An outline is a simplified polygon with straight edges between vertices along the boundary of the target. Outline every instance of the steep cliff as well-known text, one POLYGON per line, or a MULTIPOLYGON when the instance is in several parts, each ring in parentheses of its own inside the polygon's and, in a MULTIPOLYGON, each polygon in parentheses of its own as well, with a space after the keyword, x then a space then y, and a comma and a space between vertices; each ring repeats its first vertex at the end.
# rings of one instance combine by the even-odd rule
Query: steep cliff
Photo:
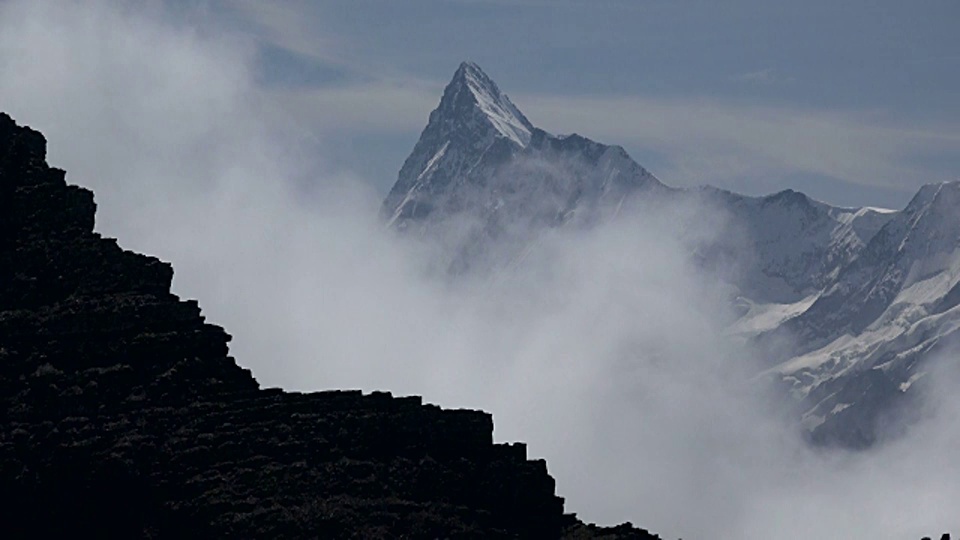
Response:
POLYGON ((491 415, 476 410, 441 410, 416 398, 355 391, 331 391, 303 394, 260 388, 250 373, 228 356, 228 333, 204 321, 196 301, 183 301, 169 292, 173 269, 159 259, 129 252, 93 231, 95 206, 91 191, 65 184, 65 172, 46 165, 44 137, 0 112, 0 504, 5 511, 0 527, 3 538, 76 536, 117 537, 341 538, 556 537, 657 538, 627 525, 606 530, 582 524, 565 511, 543 460, 528 460, 523 444, 493 444, 491 415))

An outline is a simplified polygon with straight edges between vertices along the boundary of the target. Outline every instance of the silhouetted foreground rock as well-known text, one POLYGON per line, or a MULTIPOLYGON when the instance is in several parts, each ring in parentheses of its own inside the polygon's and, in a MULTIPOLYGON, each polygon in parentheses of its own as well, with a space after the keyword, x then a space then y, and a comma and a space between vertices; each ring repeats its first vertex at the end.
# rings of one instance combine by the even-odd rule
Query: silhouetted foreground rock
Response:
POLYGON ((169 292, 173 268, 158 259, 122 250, 115 241, 93 233, 95 206, 91 191, 65 184, 65 172, 46 165, 44 137, 0 113, 0 505, 2 538, 92 535, 96 537, 371 538, 523 537, 542 538, 658 538, 628 525, 607 529, 584 525, 564 512, 543 460, 527 461, 525 445, 492 444, 492 416, 475 410, 443 410, 413 397, 396 398, 385 392, 333 391, 305 394, 260 388, 250 373, 227 355, 229 336, 222 328, 205 323, 196 301, 182 301, 169 292))

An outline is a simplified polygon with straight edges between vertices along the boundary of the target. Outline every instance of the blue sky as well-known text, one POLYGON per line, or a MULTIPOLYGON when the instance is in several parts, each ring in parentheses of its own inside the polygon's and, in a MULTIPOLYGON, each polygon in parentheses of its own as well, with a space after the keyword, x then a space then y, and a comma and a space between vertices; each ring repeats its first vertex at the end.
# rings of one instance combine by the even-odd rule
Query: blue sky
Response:
POLYGON ((960 179, 960 21, 960 4, 953 0, 892 1, 888 0, 813 1, 586 0, 367 0, 269 3, 252 1, 200 4, 207 13, 256 42, 259 80, 305 128, 323 139, 336 166, 355 171, 386 192, 458 63, 468 58, 480 64, 537 126, 558 133, 576 132, 606 143, 623 145, 635 159, 671 185, 713 184, 755 195, 792 187, 833 204, 902 207, 921 184, 960 179))

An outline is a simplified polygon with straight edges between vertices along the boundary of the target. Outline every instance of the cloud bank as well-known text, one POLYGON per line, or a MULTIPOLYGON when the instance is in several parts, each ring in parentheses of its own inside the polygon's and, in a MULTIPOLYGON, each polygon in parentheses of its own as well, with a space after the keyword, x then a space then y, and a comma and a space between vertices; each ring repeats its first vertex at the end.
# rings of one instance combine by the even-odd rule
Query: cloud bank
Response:
POLYGON ((234 334, 233 354, 265 384, 305 390, 338 387, 392 390, 444 405, 482 408, 495 414, 497 440, 527 440, 533 455, 546 457, 569 508, 588 520, 612 523, 628 519, 672 538, 907 538, 959 529, 960 465, 953 457, 960 440, 960 411, 948 389, 930 401, 927 419, 905 439, 866 454, 811 451, 781 416, 783 404, 751 383, 752 354, 729 342, 722 331, 728 316, 714 280, 700 272, 691 260, 691 243, 722 232, 722 216, 713 216, 705 230, 679 233, 670 224, 700 208, 666 208, 588 231, 547 233, 520 266, 494 280, 443 281, 428 273, 432 245, 394 236, 377 220, 378 192, 370 183, 324 165, 325 143, 288 116, 255 76, 255 47, 248 36, 227 32, 211 13, 178 13, 115 2, 74 3, 14 1, 0 4, 0 104, 20 122, 38 128, 49 137, 49 162, 67 170, 69 181, 93 188, 98 198, 98 231, 119 238, 123 246, 173 261, 177 293, 200 299, 208 317, 234 334))

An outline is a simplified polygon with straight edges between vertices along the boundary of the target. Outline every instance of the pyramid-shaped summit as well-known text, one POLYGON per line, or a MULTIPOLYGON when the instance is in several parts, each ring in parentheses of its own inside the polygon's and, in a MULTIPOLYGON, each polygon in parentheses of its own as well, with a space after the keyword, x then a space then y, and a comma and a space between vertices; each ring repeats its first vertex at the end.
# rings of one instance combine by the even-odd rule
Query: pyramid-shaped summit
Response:
POLYGON ((654 176, 631 160, 622 148, 600 144, 578 136, 557 137, 535 127, 488 75, 476 63, 464 62, 459 66, 410 155, 401 168, 398 179, 383 203, 383 214, 389 225, 398 229, 414 228, 421 231, 456 215, 470 214, 488 230, 493 220, 501 225, 516 221, 553 225, 594 211, 606 201, 615 206, 629 193, 643 187, 664 188, 654 176))
POLYGON ((496 131, 495 136, 503 136, 522 147, 529 143, 531 133, 535 128, 493 81, 474 62, 462 62, 446 90, 440 104, 438 119, 442 122, 444 116, 449 112, 456 116, 480 114, 479 123, 489 125, 496 131))

